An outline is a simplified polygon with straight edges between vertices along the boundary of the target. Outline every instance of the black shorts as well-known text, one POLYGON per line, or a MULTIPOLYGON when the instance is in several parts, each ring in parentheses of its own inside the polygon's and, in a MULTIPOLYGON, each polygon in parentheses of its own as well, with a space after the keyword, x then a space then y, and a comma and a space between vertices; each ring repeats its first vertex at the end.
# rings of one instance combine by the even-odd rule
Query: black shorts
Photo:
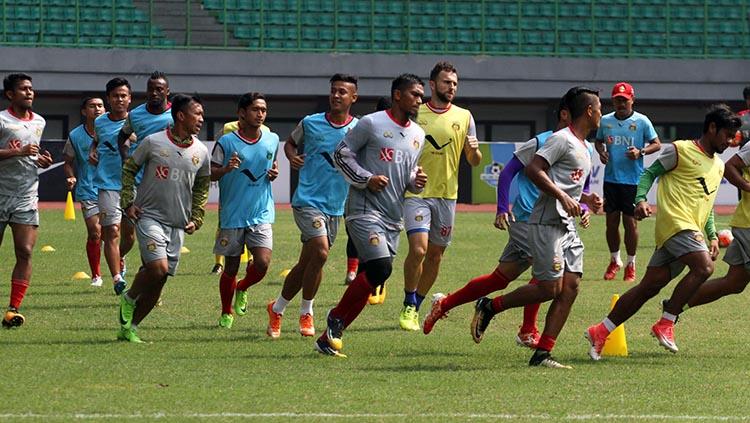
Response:
POLYGON ((621 212, 629 216, 634 216, 634 202, 637 189, 637 185, 621 184, 616 183, 604 182, 603 186, 604 200, 604 210, 606 213, 621 212))

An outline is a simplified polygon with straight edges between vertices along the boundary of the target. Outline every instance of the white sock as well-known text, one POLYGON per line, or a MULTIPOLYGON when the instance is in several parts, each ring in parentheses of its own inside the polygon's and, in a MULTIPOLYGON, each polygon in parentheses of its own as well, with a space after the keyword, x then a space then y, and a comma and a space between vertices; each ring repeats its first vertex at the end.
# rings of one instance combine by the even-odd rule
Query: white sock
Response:
POLYGON ((616 326, 609 318, 605 318, 602 322, 602 323, 605 327, 610 333, 616 328, 616 326))
POLYGON ((611 252, 611 260, 613 261, 620 266, 623 264, 620 257, 620 251, 618 250, 614 252, 611 252))
POLYGON ((124 280, 121 275, 121 274, 117 273, 119 274, 114 275, 113 278, 113 282, 116 283, 122 280, 124 280))
POLYGON ((290 301, 290 300, 285 299, 284 297, 280 295, 275 302, 272 308, 273 312, 279 314, 283 314, 284 313, 286 308, 290 301))
POLYGON ((313 313, 313 305, 314 299, 308 300, 303 299, 301 300, 300 309, 300 315, 302 316, 306 314, 310 314, 312 317, 313 313))
POLYGON ((676 321, 677 317, 676 315, 664 311, 662 315, 662 318, 670 321, 673 323, 676 321))
POLYGON ((129 290, 123 294, 123 297, 129 304, 134 305, 136 302, 137 298, 132 298, 129 294, 129 290))
POLYGON ((135 331, 133 332, 137 331, 137 325, 135 324, 131 324, 131 327, 132 331, 135 331))
POLYGON ((628 265, 632 263, 634 265, 635 265, 636 257, 635 255, 628 255, 627 258, 627 263, 628 265))

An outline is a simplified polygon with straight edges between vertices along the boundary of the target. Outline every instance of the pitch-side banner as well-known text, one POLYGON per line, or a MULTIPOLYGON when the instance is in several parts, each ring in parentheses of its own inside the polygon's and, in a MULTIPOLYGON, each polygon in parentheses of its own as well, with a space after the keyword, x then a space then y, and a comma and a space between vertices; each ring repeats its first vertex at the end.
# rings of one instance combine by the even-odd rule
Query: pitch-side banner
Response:
MULTIPOLYGON (((523 143, 507 142, 480 142, 484 156, 480 166, 473 170, 472 203, 493 203, 497 200, 495 194, 498 176, 506 163, 511 159, 513 151, 523 143)), ((591 182, 591 190, 601 195, 604 175, 604 167, 599 160, 598 154, 594 152, 592 161, 591 182)), ((737 205, 737 189, 723 179, 717 196, 716 205, 737 205)), ((729 148, 720 156, 725 162, 737 152, 737 148, 729 148)), ((658 156, 658 152, 645 157, 644 162, 645 167, 651 165, 658 156)), ((656 185, 649 192, 648 199, 651 204, 656 204, 656 185)), ((517 194, 515 178, 511 188, 510 197, 511 203, 517 194)))

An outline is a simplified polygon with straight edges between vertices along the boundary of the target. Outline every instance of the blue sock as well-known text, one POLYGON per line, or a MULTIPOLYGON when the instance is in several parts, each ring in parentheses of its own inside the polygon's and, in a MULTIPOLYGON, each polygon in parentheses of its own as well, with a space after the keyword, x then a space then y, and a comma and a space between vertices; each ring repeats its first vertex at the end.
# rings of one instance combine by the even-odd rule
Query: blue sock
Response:
POLYGON ((411 306, 416 306, 418 301, 416 291, 412 292, 405 291, 404 304, 406 306, 413 305, 411 306))
POLYGON ((417 293, 415 293, 416 301, 416 308, 418 311, 422 303, 425 298, 425 296, 423 296, 417 293))

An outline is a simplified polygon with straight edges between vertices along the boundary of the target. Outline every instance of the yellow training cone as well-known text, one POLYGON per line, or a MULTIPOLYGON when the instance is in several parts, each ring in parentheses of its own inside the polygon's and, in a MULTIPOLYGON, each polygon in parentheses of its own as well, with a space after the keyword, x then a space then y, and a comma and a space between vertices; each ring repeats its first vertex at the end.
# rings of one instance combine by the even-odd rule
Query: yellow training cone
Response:
MULTIPOLYGON (((607 338, 602 351, 602 356, 627 356, 628 352, 626 339, 624 326, 622 324, 611 332, 607 338)), ((610 310, 613 309, 620 296, 616 294, 614 294, 611 300, 610 310)))
POLYGON ((89 275, 82 271, 78 271, 80 272, 76 272, 71 278, 73 280, 87 280, 92 278, 89 275))
POLYGON ((44 245, 46 246, 41 247, 41 251, 44 252, 52 252, 57 251, 53 247, 49 245, 44 245))
POLYGON ((284 278, 290 273, 291 269, 284 269, 280 272, 279 276, 283 278, 284 278))
POLYGON ((73 201, 72 192, 68 191, 67 195, 66 204, 64 212, 64 220, 75 220, 75 210, 73 201))
POLYGON ((248 262, 249 258, 248 251, 246 247, 245 246, 243 254, 241 255, 240 260, 241 263, 245 263, 248 262))
POLYGON ((187 247, 183 246, 182 245, 180 252, 182 254, 190 253, 191 252, 187 247))

